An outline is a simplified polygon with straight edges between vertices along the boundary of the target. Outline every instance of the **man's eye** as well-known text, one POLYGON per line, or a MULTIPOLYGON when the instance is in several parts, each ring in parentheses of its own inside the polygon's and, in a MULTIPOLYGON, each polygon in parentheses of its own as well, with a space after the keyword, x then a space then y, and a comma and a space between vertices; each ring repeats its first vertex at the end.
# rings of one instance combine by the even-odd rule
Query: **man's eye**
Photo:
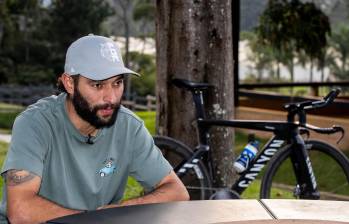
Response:
POLYGON ((123 82, 123 80, 118 80, 114 82, 114 85, 117 86, 121 85, 123 82))
POLYGON ((95 83, 91 85, 93 86, 93 87, 98 89, 102 87, 102 84, 100 83, 95 83))

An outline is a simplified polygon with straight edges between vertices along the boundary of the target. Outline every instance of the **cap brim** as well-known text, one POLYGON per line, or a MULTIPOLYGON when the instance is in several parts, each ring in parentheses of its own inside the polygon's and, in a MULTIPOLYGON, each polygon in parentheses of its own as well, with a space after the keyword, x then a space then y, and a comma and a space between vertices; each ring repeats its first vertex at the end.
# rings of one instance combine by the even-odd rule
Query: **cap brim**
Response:
POLYGON ((108 79, 115 76, 122 75, 128 75, 130 74, 138 76, 138 77, 141 76, 140 74, 133 71, 127 68, 123 67, 124 68, 118 68, 116 69, 114 68, 109 71, 105 71, 105 68, 103 74, 99 74, 99 72, 97 71, 84 72, 80 72, 80 76, 81 75, 92 80, 103 80, 108 79))

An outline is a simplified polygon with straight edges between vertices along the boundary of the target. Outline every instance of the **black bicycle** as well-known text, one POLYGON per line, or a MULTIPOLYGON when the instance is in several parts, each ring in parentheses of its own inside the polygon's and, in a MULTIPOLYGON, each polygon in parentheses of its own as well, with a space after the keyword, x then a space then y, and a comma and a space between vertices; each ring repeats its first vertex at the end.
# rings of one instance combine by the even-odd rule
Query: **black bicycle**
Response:
POLYGON ((191 92, 196 110, 196 118, 198 134, 198 146, 193 150, 181 142, 170 137, 154 136, 155 143, 174 168, 174 170, 186 186, 192 200, 230 198, 238 198, 257 176, 261 173, 260 198, 290 198, 344 200, 349 200, 349 161, 343 152, 324 142, 316 140, 305 140, 304 134, 309 137, 309 131, 325 134, 333 134, 338 132, 342 134, 340 140, 344 135, 344 129, 338 125, 330 128, 322 128, 306 123, 306 112, 310 110, 324 107, 332 103, 341 90, 335 89, 320 101, 309 101, 297 103, 290 103, 284 106, 288 113, 286 121, 244 120, 214 120, 205 118, 204 101, 204 92, 213 86, 206 83, 200 83, 179 79, 174 79, 173 84, 180 88, 191 92), (212 187, 212 176, 214 172, 211 158, 209 129, 213 126, 221 126, 273 132, 273 137, 261 148, 256 156, 229 190, 212 187), (268 162, 266 169, 262 170, 268 162))

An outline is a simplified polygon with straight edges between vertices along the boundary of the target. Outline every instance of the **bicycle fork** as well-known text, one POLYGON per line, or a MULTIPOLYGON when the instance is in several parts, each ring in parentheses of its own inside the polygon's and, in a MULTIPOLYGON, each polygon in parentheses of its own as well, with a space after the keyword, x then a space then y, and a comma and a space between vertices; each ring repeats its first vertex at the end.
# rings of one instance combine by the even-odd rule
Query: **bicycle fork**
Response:
POLYGON ((305 199, 319 199, 320 195, 317 189, 317 183, 307 149, 303 139, 298 134, 295 138, 295 142, 292 147, 291 154, 291 160, 295 175, 297 183, 294 190, 294 196, 298 198, 305 199))

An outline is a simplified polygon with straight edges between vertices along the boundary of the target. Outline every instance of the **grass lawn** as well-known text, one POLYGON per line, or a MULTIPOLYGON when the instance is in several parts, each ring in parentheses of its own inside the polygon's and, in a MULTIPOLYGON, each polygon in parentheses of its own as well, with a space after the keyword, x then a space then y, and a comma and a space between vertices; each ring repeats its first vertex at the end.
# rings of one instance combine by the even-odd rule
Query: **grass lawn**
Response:
MULTIPOLYGON (((0 162, 1 168, 4 161, 7 151, 8 147, 8 143, 2 142, 0 140, 0 162)), ((4 179, 0 178, 0 198, 2 198, 2 192, 3 180, 4 179)))
POLYGON ((0 109, 3 110, 19 110, 19 111, 24 109, 26 107, 24 107, 20 105, 11 104, 5 103, 0 103, 0 109))
POLYGON ((0 133, 4 134, 8 134, 11 133, 13 122, 15 118, 24 108, 23 106, 10 104, 2 103, 0 103, 0 133))
POLYGON ((145 125, 151 134, 154 135, 155 133, 155 115, 156 117, 155 111, 143 111, 135 113, 144 121, 145 125))
POLYGON ((16 117, 20 112, 13 111, 11 112, 0 112, 0 133, 5 134, 7 134, 11 132, 10 130, 12 129, 13 122, 16 117))

